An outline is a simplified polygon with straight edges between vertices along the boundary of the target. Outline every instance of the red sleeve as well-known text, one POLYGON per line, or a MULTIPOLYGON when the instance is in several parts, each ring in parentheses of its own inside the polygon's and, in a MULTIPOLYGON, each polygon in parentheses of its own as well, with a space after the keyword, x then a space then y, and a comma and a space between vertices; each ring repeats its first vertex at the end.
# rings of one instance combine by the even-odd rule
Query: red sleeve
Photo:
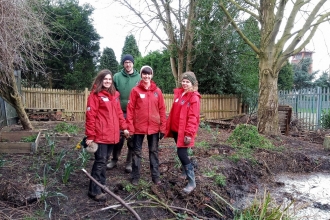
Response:
POLYGON ((197 130, 199 126, 200 108, 200 101, 199 96, 193 94, 190 99, 190 105, 189 109, 187 113, 187 121, 185 129, 185 136, 192 137, 197 133, 197 130))
POLYGON ((127 110, 126 121, 129 133, 132 134, 134 134, 135 131, 134 126, 134 121, 133 121, 135 110, 136 96, 136 92, 134 88, 133 88, 130 93, 128 101, 127 110))
POLYGON ((95 131, 96 121, 96 117, 98 113, 99 106, 99 102, 98 97, 95 93, 91 93, 88 98, 87 105, 86 114, 85 131, 85 135, 86 135, 88 140, 94 140, 96 135, 95 131))
POLYGON ((159 89, 160 92, 158 93, 160 94, 159 101, 159 106, 160 122, 161 122, 160 127, 160 132, 165 134, 166 132, 166 107, 165 102, 162 91, 159 89))

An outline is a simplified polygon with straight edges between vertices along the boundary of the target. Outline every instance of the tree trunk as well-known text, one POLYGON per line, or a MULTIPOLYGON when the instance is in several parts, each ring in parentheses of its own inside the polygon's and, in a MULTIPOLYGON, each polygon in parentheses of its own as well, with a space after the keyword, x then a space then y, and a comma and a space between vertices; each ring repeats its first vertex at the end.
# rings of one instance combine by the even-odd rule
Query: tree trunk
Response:
POLYGON ((24 109, 24 107, 22 103, 21 99, 19 95, 17 96, 18 93, 14 93, 17 94, 12 98, 14 103, 13 104, 14 107, 17 113, 19 119, 21 123, 24 130, 32 130, 33 128, 33 127, 24 109))
POLYGON ((177 71, 178 76, 177 87, 180 87, 180 82, 184 68, 184 59, 185 51, 186 51, 184 47, 183 49, 178 51, 178 66, 177 64, 178 72, 177 71))
POLYGON ((178 75, 177 71, 176 66, 175 58, 171 56, 170 59, 170 61, 172 73, 174 77, 176 86, 178 86, 177 81, 178 83, 178 75))
MULTIPOLYGON (((3 86, 0 90, 0 96, 7 102, 15 108, 16 112, 24 130, 31 130, 34 128, 29 120, 24 108, 23 104, 21 100, 21 96, 17 88, 16 79, 14 75, 15 74, 8 74, 6 75, 8 82, 7 80, 8 83, 3 85, 3 86)), ((1 72, 1 74, 5 75, 7 73, 1 72)))
POLYGON ((172 72, 173 75, 175 80, 176 86, 177 87, 181 86, 180 85, 180 80, 183 72, 184 64, 184 55, 185 51, 179 50, 177 52, 177 63, 175 56, 171 56, 170 59, 171 66, 172 72))
POLYGON ((280 131, 279 129, 278 114, 278 94, 277 87, 278 75, 278 71, 272 67, 273 64, 272 59, 260 59, 259 66, 259 96, 257 118, 258 116, 258 123, 257 125, 259 133, 270 135, 278 135, 280 131))
POLYGON ((328 135, 327 134, 324 138, 323 146, 325 150, 330 150, 330 136, 328 135))

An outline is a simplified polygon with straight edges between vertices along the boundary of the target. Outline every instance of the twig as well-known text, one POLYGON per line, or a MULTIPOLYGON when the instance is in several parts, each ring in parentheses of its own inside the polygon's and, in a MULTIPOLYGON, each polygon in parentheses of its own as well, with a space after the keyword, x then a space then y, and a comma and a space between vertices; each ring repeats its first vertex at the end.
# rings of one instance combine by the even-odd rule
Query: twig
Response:
POLYGON ((176 213, 167 205, 166 204, 159 200, 155 197, 151 195, 146 192, 141 192, 151 198, 160 204, 173 214, 175 217, 176 215, 176 213))
MULTIPOLYGON (((165 208, 170 207, 168 208, 184 211, 190 214, 195 216, 200 219, 205 219, 205 218, 200 216, 196 213, 193 211, 186 208, 179 207, 170 205, 168 206, 166 206, 165 208)), ((144 204, 159 205, 159 201, 157 199, 157 202, 147 201, 136 201, 128 203, 129 204, 131 205, 136 204, 144 204)), ((114 209, 121 207, 121 205, 120 204, 109 206, 101 209, 99 210, 105 211, 103 210, 114 209)), ((143 206, 143 208, 146 208, 146 206, 143 206)), ((163 205, 162 205, 163 209, 164 207, 163 205)), ((138 208, 137 206, 136 208, 138 208)), ((173 215, 173 212, 172 213, 173 215)))
POLYGON ((267 164, 264 160, 261 161, 263 161, 266 168, 266 169, 269 173, 269 175, 270 173, 273 177, 274 175, 271 171, 267 164))
POLYGON ((81 170, 95 183, 99 186, 106 192, 109 194, 118 201, 133 214, 136 218, 136 219, 141 220, 140 216, 127 204, 126 204, 124 200, 123 200, 118 196, 112 192, 105 186, 101 184, 97 181, 88 173, 86 173, 88 172, 84 169, 81 170))

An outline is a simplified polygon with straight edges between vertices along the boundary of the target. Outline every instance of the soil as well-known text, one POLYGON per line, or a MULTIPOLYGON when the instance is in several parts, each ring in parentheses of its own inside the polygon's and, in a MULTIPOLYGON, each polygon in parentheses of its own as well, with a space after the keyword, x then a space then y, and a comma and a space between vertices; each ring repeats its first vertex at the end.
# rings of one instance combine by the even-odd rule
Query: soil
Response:
MULTIPOLYGON (((274 150, 259 149, 254 152, 254 160, 241 159, 237 161, 230 160, 229 156, 235 154, 235 149, 225 143, 233 129, 241 120, 233 120, 218 124, 217 128, 200 128, 196 140, 196 146, 193 150, 192 159, 194 163, 197 187, 189 196, 181 191, 187 182, 178 178, 180 171, 176 158, 175 145, 173 139, 164 139, 160 141, 159 155, 161 176, 161 185, 154 185, 151 180, 147 147, 144 142, 141 178, 139 186, 134 187, 130 183, 130 175, 124 172, 126 153, 125 146, 117 167, 107 171, 107 183, 106 187, 130 205, 142 219, 232 219, 234 215, 233 210, 228 204, 235 206, 243 196, 249 193, 254 193, 262 188, 280 187, 281 183, 274 181, 274 176, 280 173, 299 173, 326 172, 330 169, 329 151, 325 150, 322 144, 324 136, 329 131, 305 132, 301 131, 285 136, 268 137, 278 149, 274 150), (213 174, 224 176, 225 183, 217 184, 213 174), (209 207, 217 209, 222 215, 221 217, 209 207)), ((65 122, 77 126, 82 129, 76 134, 56 134, 54 145, 51 138, 45 136, 40 140, 37 153, 33 154, 0 154, 0 219, 136 219, 133 214, 123 207, 118 205, 118 201, 108 194, 106 202, 96 202, 87 196, 87 192, 90 179, 81 169, 81 161, 82 149, 74 149, 84 135, 84 124, 77 122, 65 122), (63 183, 64 168, 70 163, 74 166, 67 183, 63 183), (36 194, 36 187, 41 188, 36 194)), ((42 135, 54 134, 54 128, 59 122, 43 121, 45 122, 32 122, 35 130, 42 130, 42 135)), ((93 154, 84 168, 90 173, 93 162, 93 154)), ((18 125, 2 128, 6 130, 17 131, 22 128, 18 125)))

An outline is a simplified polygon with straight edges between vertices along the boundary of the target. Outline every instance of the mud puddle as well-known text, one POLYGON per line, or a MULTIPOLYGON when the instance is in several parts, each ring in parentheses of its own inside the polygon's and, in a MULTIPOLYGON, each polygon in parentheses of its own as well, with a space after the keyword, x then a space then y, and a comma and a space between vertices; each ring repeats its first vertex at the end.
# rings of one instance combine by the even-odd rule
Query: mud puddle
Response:
POLYGON ((303 175, 299 174, 295 175, 289 174, 280 175, 276 177, 277 182, 283 183, 281 187, 272 190, 271 196, 278 201, 282 201, 286 204, 294 199, 295 203, 291 206, 289 213, 294 215, 296 219, 305 220, 330 220, 330 173, 312 173, 314 174, 303 175))
MULTIPOLYGON (((294 219, 301 220, 330 220, 330 173, 316 173, 304 175, 300 174, 295 175, 291 174, 282 174, 275 177, 278 187, 269 189, 270 188, 265 188, 270 194, 272 199, 276 201, 276 206, 283 205, 280 207, 285 208, 294 200, 294 202, 289 208, 288 215, 294 219)), ((258 202, 262 201, 264 196, 264 191, 259 189, 259 191, 255 194, 246 194, 235 203, 234 206, 239 209, 243 209, 249 207, 257 199, 258 202)))

